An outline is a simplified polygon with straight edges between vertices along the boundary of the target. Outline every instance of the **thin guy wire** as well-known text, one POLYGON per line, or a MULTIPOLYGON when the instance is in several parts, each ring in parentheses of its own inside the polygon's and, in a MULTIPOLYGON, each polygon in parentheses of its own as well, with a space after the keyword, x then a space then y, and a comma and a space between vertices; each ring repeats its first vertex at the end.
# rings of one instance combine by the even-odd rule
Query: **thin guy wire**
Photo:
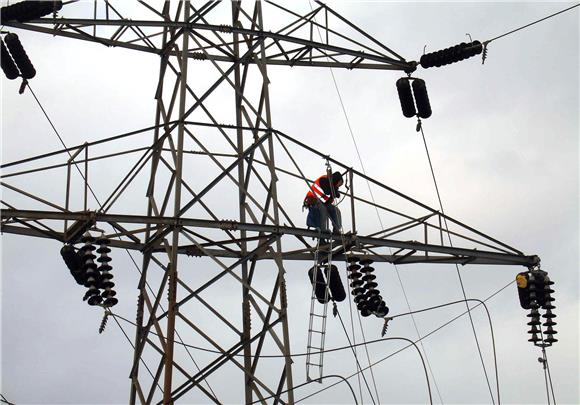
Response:
POLYGON ((3 403, 10 405, 15 405, 15 404, 7 400, 5 396, 2 394, 0 394, 0 402, 3 403))
MULTIPOLYGON (((333 71, 332 67, 329 68, 333 81, 342 109, 357 156, 363 172, 366 177, 366 171, 361 156, 347 112, 333 71)), ((427 353, 421 341, 421 347, 424 352, 428 367, 441 403, 443 402, 437 382, 428 359, 427 353)), ((373 202, 375 206, 374 207, 382 230, 385 230, 380 216, 369 181, 367 179, 366 183, 373 202)), ((411 309, 410 304, 399 273, 397 265, 394 264, 395 268, 403 293, 406 303, 410 311, 411 309)), ((412 320, 418 337, 421 337, 414 317, 412 320)), ((376 383, 374 378, 374 374, 371 368, 371 375, 376 388, 376 383)), ((365 347, 367 357, 369 356, 367 348, 365 347)), ((319 28, 318 33, 322 40, 319 28)), ((310 4, 311 10, 313 6, 310 4)), ((360 321, 360 315, 359 317, 359 323, 360 321)))
MULTIPOLYGON (((334 84, 347 124, 361 167, 361 168, 366 177, 366 172, 354 134, 352 127, 350 123, 342 97, 332 68, 329 68, 331 73, 334 84)), ((435 377, 424 346, 421 341, 421 347, 425 354, 425 358, 435 386, 440 402, 443 403, 442 397, 435 377)), ((379 222, 382 231, 384 229, 382 219, 378 210, 374 196, 369 181, 366 179, 367 186, 369 190, 379 222)), ((398 279, 407 305, 410 311, 412 309, 401 278, 399 272, 397 265, 393 263, 395 268, 398 279)), ((418 337, 421 337, 418 327, 414 318, 412 320, 418 337)), ((389 250, 392 253, 391 247, 389 250)), ((372 375, 372 368, 371 373, 372 375)))
MULTIPOLYGON (((339 315, 341 323, 343 324, 343 329, 351 346, 356 344, 356 335, 354 329, 354 323, 352 313, 352 308, 351 299, 349 299, 349 304, 351 327, 353 334, 353 343, 351 343, 346 329, 337 308, 337 314, 339 315)), ((345 262, 347 266, 349 266, 347 249, 343 231, 342 230, 342 226, 333 222, 333 227, 338 228, 340 232, 341 242, 345 257, 345 262)), ((380 399, 374 375, 373 368, 369 369, 373 383, 374 390, 377 397, 377 401, 380 405, 380 399)), ((363 343, 367 343, 363 328, 360 311, 356 311, 363 340, 363 343)), ((362 370, 357 355, 356 349, 353 349, 353 353, 356 361, 357 370, 362 370)), ((331 183, 330 190, 333 201, 337 199, 333 183, 331 183)), ((365 344, 364 347, 369 366, 371 363, 367 345, 365 344)), ((327 160, 327 170, 330 176, 332 171, 330 164, 327 160)), ((363 379, 368 389, 368 385, 364 373, 362 373, 363 379)), ((361 397, 361 402, 363 402, 362 391, 360 384, 359 385, 359 389, 361 397)), ((331 242, 331 252, 328 258, 332 258, 332 239, 331 242)), ((374 404, 374 400, 372 394, 369 389, 369 393, 374 404)), ((350 291, 352 292, 352 286, 348 285, 351 287, 350 291)), ((357 377, 360 380, 359 374, 357 377)))
MULTIPOLYGON (((28 82, 27 81, 26 85, 30 91, 37 103, 44 115, 48 121, 54 132, 65 149, 67 149, 68 149, 61 136, 55 127, 52 121, 42 105, 28 82)), ((72 161, 81 176, 86 183, 88 188, 95 199, 102 209, 102 205, 89 184, 88 184, 87 180, 76 162, 72 161)), ((67 154, 72 158, 72 154, 67 150, 67 154)))
MULTIPOLYGON (((31 87, 29 83, 26 84, 38 105, 54 131, 64 148, 68 149, 58 131, 31 87)), ((76 162, 73 161, 74 164, 84 181, 87 182, 87 186, 100 208, 102 208, 102 204, 90 186, 76 162)), ((137 270, 141 275, 141 270, 132 255, 128 249, 124 249, 137 270)), ((201 371, 197 363, 187 348, 185 349, 198 371, 201 371)), ((206 381, 207 386, 214 396, 217 397, 208 381, 206 381)), ((155 294, 147 281, 146 280, 146 285, 151 293, 155 294)), ((181 343, 185 343, 184 342, 177 330, 176 334, 181 343)), ((117 322, 123 333, 127 336, 121 325, 117 322)), ((72 157, 71 153, 67 150, 68 155, 72 157)), ((153 377, 146 364, 144 363, 147 369, 153 377)), ((136 347, 130 342, 134 349, 136 347)))
MULTIPOLYGON (((485 378, 492 401, 493 405, 495 402, 491 386, 479 342, 468 302, 466 301, 465 304, 468 311, 468 315, 475 340, 482 367, 483 369, 485 378)), ((422 125, 420 129, 428 160, 440 208, 443 215, 445 214, 435 174, 425 136, 422 125)), ((467 297, 458 264, 456 263, 455 265, 461 288, 464 300, 468 300, 467 297)), ((446 218, 444 216, 443 218, 450 245, 453 246, 446 218)), ((500 403, 499 392, 498 388, 498 404, 500 403)))
POLYGON ((553 385, 552 381, 551 376, 549 365, 548 356, 547 358, 547 353, 545 353, 544 356, 546 367, 547 369, 549 382, 553 400, 554 404, 555 405, 556 405, 556 400, 555 398, 553 385))
MULTIPOLYGON (((125 331, 116 318, 116 316, 109 308, 108 312, 113 316, 113 318, 127 340, 132 347, 134 349, 136 348, 135 347, 128 336, 125 331)), ((151 377, 155 380, 155 378, 153 374, 143 359, 141 359, 142 364, 144 365, 151 377)), ((158 382, 157 384, 158 388, 163 392, 163 391, 161 387, 158 382)))
MULTIPOLYGON (((337 308, 337 310, 336 311, 343 329, 347 338, 349 345, 349 346, 352 350, 353 354, 354 354, 357 365, 357 370, 362 370, 362 366, 360 364, 353 345, 351 341, 340 313, 337 308)), ((370 388, 366 379, 364 373, 362 373, 363 379, 367 388, 368 391, 371 398, 372 403, 375 404, 375 401, 370 388)), ((365 348, 367 347, 366 342, 365 343, 363 339, 363 344, 365 348)), ((375 389, 376 391, 376 387, 375 385, 375 389)))
POLYGON ((570 10, 579 6, 580 6, 580 3, 574 5, 570 7, 545 17, 523 26, 515 29, 486 41, 486 43, 489 43, 496 40, 516 32, 524 29, 531 26, 548 19, 570 10))
MULTIPOLYGON (((545 346, 542 346, 542 363, 544 374, 545 379, 546 391, 548 401, 548 405, 550 405, 550 389, 551 391, 554 404, 556 404, 551 377, 549 373, 546 348, 545 346), (549 384, 548 381, 548 376, 549 378, 549 384)), ((544 335, 541 329, 540 331, 541 340, 544 341, 544 335)))

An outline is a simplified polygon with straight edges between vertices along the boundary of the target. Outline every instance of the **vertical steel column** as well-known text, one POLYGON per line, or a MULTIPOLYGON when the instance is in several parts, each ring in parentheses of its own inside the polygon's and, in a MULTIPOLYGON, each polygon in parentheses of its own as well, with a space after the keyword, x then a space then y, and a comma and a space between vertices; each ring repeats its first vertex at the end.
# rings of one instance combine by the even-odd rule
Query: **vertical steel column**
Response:
MULTIPOLYGON (((141 341, 143 333, 144 297, 146 293, 147 279, 147 267, 150 260, 151 252, 146 252, 143 257, 142 272, 138 287, 139 291, 137 306, 137 310, 133 364, 133 368, 130 376, 131 380, 130 405, 134 405, 136 400, 136 386, 138 382, 140 361, 142 352, 139 348, 143 343, 141 341)), ((162 119, 163 99, 163 88, 168 59, 166 55, 161 55, 160 62, 159 78, 155 96, 156 102, 155 129, 154 133, 153 144, 161 149, 163 145, 158 145, 159 135, 159 125, 162 119)), ((151 161, 151 174, 146 196, 148 199, 147 217, 154 216, 153 206, 155 179, 157 172, 157 164, 154 156, 151 161)), ((164 27, 162 45, 166 50, 167 38, 169 29, 164 27)), ((162 13, 169 21, 169 3, 165 3, 163 9, 162 13)), ((151 232, 152 224, 146 226, 145 240, 148 241, 151 236, 151 232)))
MULTIPOLYGON (((167 330, 166 337, 167 341, 165 354, 164 387, 163 404, 167 405, 171 404, 173 360, 175 329, 176 303, 178 269, 179 227, 175 227, 173 231, 170 262, 167 271, 169 272, 167 330)), ((185 124, 184 120, 187 89, 187 76, 189 33, 187 28, 184 28, 182 35, 183 36, 180 65, 181 74, 180 79, 179 117, 177 151, 176 150, 174 197, 174 215, 178 216, 181 208, 182 168, 184 136, 184 130, 185 124)), ((184 0, 183 5, 183 20, 186 24, 189 20, 190 5, 189 0, 184 0)))
MULTIPOLYGON (((278 266, 278 276, 276 281, 279 285, 279 290, 282 322, 283 346, 283 354, 285 357, 285 375, 288 392, 288 404, 294 404, 292 369, 292 360, 290 356, 290 343, 288 322, 287 301, 285 278, 285 272, 281 255, 282 249, 280 235, 276 239, 276 262, 278 266)), ((273 204, 275 225, 279 225, 279 214, 277 192, 277 177, 275 169, 274 144, 274 140, 271 133, 268 139, 269 156, 268 163, 271 176, 271 182, 269 191, 273 204)), ((267 75, 267 66, 265 62, 266 58, 264 42, 260 46, 260 59, 259 63, 263 77, 263 85, 262 90, 264 94, 264 101, 267 129, 272 130, 272 122, 270 105, 269 100, 269 79, 267 75)), ((256 2, 258 21, 258 30, 264 30, 262 9, 260 0, 256 2)))
MULTIPOLYGON (((252 403, 252 385, 254 384, 252 378, 252 356, 251 345, 249 342, 251 335, 251 323, 249 291, 246 286, 249 282, 247 261, 242 264, 242 279, 244 284, 242 288, 242 322, 243 326, 241 339, 244 344, 244 361, 245 401, 246 405, 252 403)), ((244 149, 242 125, 242 102, 243 90, 241 80, 241 66, 237 64, 234 71, 235 79, 235 101, 237 133, 237 151, 239 159, 238 172, 239 208, 240 222, 246 222, 245 195, 242 188, 245 184, 244 173, 244 160, 241 159, 244 149)), ((240 26, 239 16, 241 4, 241 0, 232 0, 232 26, 240 26)), ((233 33, 234 51, 234 62, 238 61, 240 56, 239 41, 239 33, 233 33)), ((240 231, 240 238, 242 239, 241 246, 241 253, 242 257, 247 254, 246 231, 240 231)))

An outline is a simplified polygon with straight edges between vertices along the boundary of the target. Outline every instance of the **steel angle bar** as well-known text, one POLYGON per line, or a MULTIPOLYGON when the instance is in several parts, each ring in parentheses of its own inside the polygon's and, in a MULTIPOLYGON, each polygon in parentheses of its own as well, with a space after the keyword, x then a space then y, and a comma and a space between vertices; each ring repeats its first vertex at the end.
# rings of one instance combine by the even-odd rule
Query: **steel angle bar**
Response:
MULTIPOLYGON (((199 327, 188 319, 183 316, 183 314, 179 313, 179 317, 190 327, 201 336, 210 344, 219 351, 221 352, 221 356, 213 361, 219 360, 228 354, 228 351, 223 348, 208 335, 199 327)), ((237 367, 242 371, 247 374, 247 373, 243 365, 232 356, 229 360, 237 367)), ((260 382, 256 379, 265 390, 271 395, 273 394, 267 387, 267 386, 260 382)), ((261 398, 264 398, 254 385, 252 388, 261 398)), ((200 380, 192 386, 199 386, 201 381, 205 380, 206 376, 202 379, 198 379, 200 380)), ((248 377, 255 378, 252 374, 248 374, 248 377)), ((241 343, 237 343, 236 346, 240 344, 241 343)), ((192 379, 191 375, 189 378, 192 379)))
MULTIPOLYGON (((45 24, 50 25, 57 24, 70 25, 87 24, 101 26, 153 27, 160 27, 181 28, 191 30, 206 30, 216 32, 223 32, 224 26, 209 24, 205 24, 174 21, 132 20, 76 19, 68 18, 44 18, 33 20, 26 24, 14 22, 6 22, 5 25, 17 28, 28 29, 28 27, 40 28, 33 24, 45 24)), ((270 39, 288 42, 306 46, 310 46, 341 53, 346 55, 357 56, 372 60, 397 66, 401 70, 414 67, 407 62, 385 56, 378 55, 303 39, 273 32, 245 28, 238 26, 227 26, 228 32, 266 39, 270 39)), ((107 39, 92 36, 93 40, 107 44, 107 39)), ((143 47, 147 50, 151 49, 148 47, 143 47)), ((49 31, 57 31, 51 28, 49 31)), ((83 32, 86 36, 91 35, 83 32)))
MULTIPOLYGON (((267 333, 267 329, 271 328, 281 321, 279 317, 262 330, 245 342, 240 342, 229 349, 219 358, 215 360, 190 379, 178 387, 172 392, 171 398, 173 402, 178 399, 197 384, 206 378, 215 371, 223 364, 229 361, 241 351, 242 351, 245 346, 250 344, 259 339, 261 335, 267 333)), ((158 405, 162 404, 160 401, 158 405)))
POLYGON ((240 162, 244 160, 247 155, 251 153, 269 137, 269 134, 265 134, 243 152, 238 159, 237 159, 231 164, 207 186, 199 193, 179 211, 179 216, 181 216, 198 201, 208 192, 231 171, 238 166, 240 162))
MULTIPOLYGON (((0 178, 7 178, 12 177, 44 171, 68 166, 71 163, 59 163, 61 164, 56 164, 33 169, 24 170, 19 172, 15 172, 4 174, 0 174, 0 178)), ((92 157, 88 159, 89 162, 106 159, 114 157, 121 156, 142 151, 149 149, 149 147, 142 147, 120 152, 113 153, 99 156, 92 157)), ((85 158, 80 160, 76 160, 75 163, 85 163, 85 158)))
MULTIPOLYGON (((1 169, 34 161, 77 150, 77 149, 81 149, 87 146, 89 147, 129 137, 150 131, 166 124, 160 124, 162 125, 157 125, 136 130, 95 141, 84 143, 86 144, 81 144, 51 152, 35 156, 17 161, 1 164, 0 166, 1 169)), ((171 124, 176 121, 172 121, 171 124)))
MULTIPOLYGON (((28 219, 53 219, 86 220, 92 217, 97 221, 123 223, 152 224, 172 226, 189 226, 214 229, 241 230, 270 233, 276 235, 296 235, 315 238, 322 237, 340 242, 341 235, 333 235, 329 232, 321 233, 307 229, 278 225, 268 225, 244 223, 233 221, 216 221, 201 219, 170 217, 154 217, 118 214, 98 214, 93 212, 85 213, 73 213, 42 211, 31 211, 7 209, 0 209, 0 215, 28 219)), ((539 261, 538 256, 526 256, 522 254, 510 254, 479 250, 435 245, 409 241, 402 241, 351 235, 349 237, 354 241, 374 247, 386 247, 412 249, 459 256, 470 256, 491 259, 508 264, 520 264, 526 266, 536 265, 539 261)))
MULTIPOLYGON (((244 278, 239 276, 232 271, 237 266, 243 265, 255 256, 266 250, 275 238, 275 236, 271 237, 257 247, 249 255, 242 249, 242 260, 231 266, 226 266, 225 264, 218 260, 216 256, 211 254, 211 252, 207 249, 202 248, 195 240, 193 240, 186 235, 194 244, 210 258, 223 269, 223 272, 218 274, 218 275, 191 294, 178 303, 177 306, 181 306, 185 301, 190 299, 192 294, 196 295, 212 284, 227 273, 233 277, 247 289, 256 295, 261 300, 268 305, 271 306, 271 304, 262 294, 252 287, 248 281, 244 278)), ((277 308, 273 308, 276 312, 280 312, 277 308)))
MULTIPOLYGON (((208 391, 200 384, 197 384, 194 386, 198 388, 216 404, 222 404, 213 394, 208 391)), ((174 360, 173 360, 171 365, 181 373, 189 380, 193 378, 185 369, 174 360)), ((162 350, 150 340, 148 338, 148 342, 152 348, 156 350, 161 356, 161 362, 164 362, 165 354, 163 350, 162 350)), ((145 404, 150 404, 152 399, 152 398, 145 404)), ((163 368, 167 367, 165 363, 163 368)), ((160 391, 163 392, 163 391, 160 387, 160 391)), ((152 393, 154 394, 155 389, 152 393)))

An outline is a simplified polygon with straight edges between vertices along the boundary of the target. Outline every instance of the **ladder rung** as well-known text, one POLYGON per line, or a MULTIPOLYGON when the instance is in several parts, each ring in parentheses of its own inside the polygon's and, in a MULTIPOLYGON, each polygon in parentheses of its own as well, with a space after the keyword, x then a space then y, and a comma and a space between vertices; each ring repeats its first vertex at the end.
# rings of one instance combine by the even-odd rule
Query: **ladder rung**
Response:
POLYGON ((322 318, 324 318, 327 316, 325 315, 311 314, 311 316, 322 318))
POLYGON ((309 332, 319 333, 320 334, 325 334, 325 332, 321 331, 320 331, 309 329, 309 332))
POLYGON ((313 349, 317 349, 322 351, 323 349, 321 347, 311 346, 307 346, 307 348, 313 349))
POLYGON ((305 364, 313 366, 322 367, 322 365, 318 363, 310 363, 308 362, 305 364))

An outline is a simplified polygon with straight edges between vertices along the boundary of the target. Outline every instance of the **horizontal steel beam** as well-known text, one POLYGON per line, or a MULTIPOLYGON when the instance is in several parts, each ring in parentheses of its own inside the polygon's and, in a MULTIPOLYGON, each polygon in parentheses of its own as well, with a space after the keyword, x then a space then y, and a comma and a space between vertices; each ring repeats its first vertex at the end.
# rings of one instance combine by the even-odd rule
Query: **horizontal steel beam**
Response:
MULTIPOLYGON (((256 38, 267 38, 277 41, 295 44, 322 51, 328 51, 367 61, 373 61, 386 66, 382 69, 414 71, 417 64, 391 58, 386 56, 346 48, 277 33, 273 32, 230 26, 170 21, 130 20, 74 19, 62 18, 53 19, 49 18, 44 18, 31 21, 25 24, 14 21, 5 22, 5 25, 10 27, 89 41, 100 43, 107 46, 114 46, 152 53, 161 54, 163 49, 152 48, 148 46, 125 42, 104 37, 99 37, 86 33, 82 34, 78 32, 44 27, 34 24, 59 25, 66 25, 135 27, 184 28, 190 30, 210 31, 218 33, 237 33, 256 38)), ((355 64, 346 62, 333 64, 329 62, 295 62, 279 60, 266 59, 263 63, 280 65, 321 66, 330 66, 343 67, 349 69, 367 68, 380 69, 377 65, 359 63, 355 64)), ((217 60, 234 62, 230 57, 214 55, 207 58, 217 60)), ((190 52, 189 57, 199 59, 199 54, 190 52)), ((168 51, 169 54, 177 54, 176 51, 168 51)), ((247 63, 256 63, 250 59, 247 63)))
MULTIPOLYGON (((329 232, 321 233, 307 229, 294 227, 245 223, 234 221, 217 221, 201 219, 172 217, 159 217, 117 214, 107 214, 91 212, 75 212, 33 211, 10 209, 0 209, 0 217, 24 220, 73 220, 86 221, 93 220, 97 222, 147 225, 147 224, 171 227, 188 227, 240 231, 259 232, 280 235, 288 235, 317 238, 321 237, 334 240, 339 245, 342 241, 342 235, 333 235, 329 232)), ((385 247, 446 255, 450 256, 446 260, 442 257, 438 256, 413 255, 402 258, 403 255, 390 258, 394 260, 401 259, 400 263, 463 263, 518 265, 529 267, 539 264, 539 257, 480 250, 420 243, 415 241, 402 241, 353 235, 345 235, 346 242, 355 244, 360 247, 371 248, 385 247)), ((3 225, 0 232, 27 234, 34 237, 32 230, 13 226, 3 225)), ((288 255, 287 259, 302 260, 310 260, 308 254, 304 255, 288 255)), ((180 249, 184 253, 188 253, 185 247, 180 249)), ((270 258, 266 255, 261 255, 262 259, 270 258)), ((232 252, 227 252, 232 256, 232 252)))

